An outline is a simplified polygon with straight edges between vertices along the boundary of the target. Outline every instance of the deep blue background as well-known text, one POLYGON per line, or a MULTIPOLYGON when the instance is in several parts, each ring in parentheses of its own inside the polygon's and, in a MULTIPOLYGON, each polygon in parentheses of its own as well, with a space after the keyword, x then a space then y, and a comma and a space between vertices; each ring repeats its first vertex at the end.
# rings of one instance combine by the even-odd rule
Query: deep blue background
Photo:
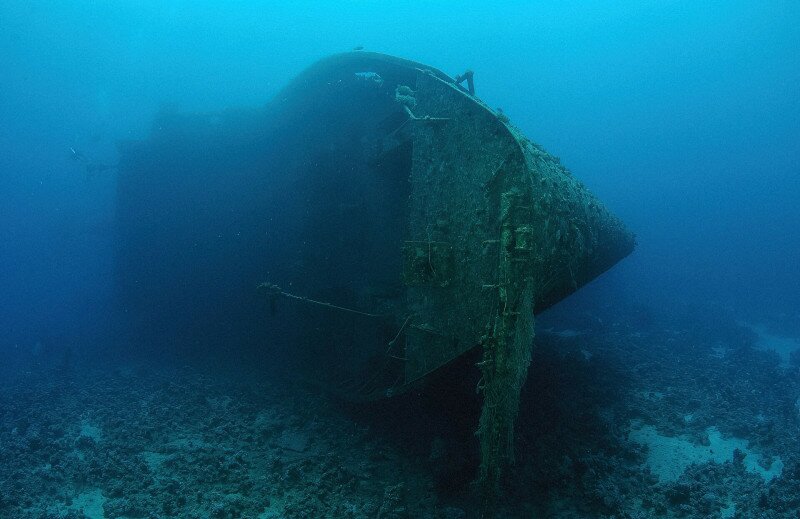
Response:
POLYGON ((71 146, 97 162, 114 163, 116 141, 146 137, 156 111, 166 107, 189 111, 216 111, 232 106, 262 106, 288 80, 319 57, 359 46, 423 61, 454 75, 469 67, 476 71, 477 94, 492 106, 501 107, 528 136, 554 153, 639 235, 637 252, 581 295, 595 301, 633 300, 654 308, 719 305, 747 319, 800 319, 800 1, 690 1, 436 2, 433 6, 410 2, 58 2, 3 1, 0 5, 0 353, 70 345, 77 348, 105 347, 113 339, 114 173, 89 177, 71 157, 71 146))

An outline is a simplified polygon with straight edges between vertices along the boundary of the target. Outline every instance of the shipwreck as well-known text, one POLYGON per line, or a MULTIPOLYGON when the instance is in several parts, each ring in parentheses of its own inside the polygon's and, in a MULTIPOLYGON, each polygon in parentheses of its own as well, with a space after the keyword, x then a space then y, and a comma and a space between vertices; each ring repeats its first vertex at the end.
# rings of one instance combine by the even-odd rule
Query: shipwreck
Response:
POLYGON ((121 151, 118 220, 123 246, 119 252, 121 288, 133 312, 150 325, 167 320, 173 328, 205 335, 253 338, 279 327, 281 343, 309 376, 347 399, 370 400, 389 398, 425 382, 426 377, 478 347, 483 411, 477 428, 481 457, 479 480, 488 497, 495 492, 502 467, 512 459, 514 422, 534 343, 534 316, 598 276, 634 250, 634 235, 554 157, 528 139, 502 114, 476 98, 471 71, 454 78, 427 65, 378 53, 358 51, 324 58, 300 74, 264 108, 209 115, 162 114, 147 140, 127 144, 121 151), (154 300, 170 305, 170 315, 155 310, 154 300))

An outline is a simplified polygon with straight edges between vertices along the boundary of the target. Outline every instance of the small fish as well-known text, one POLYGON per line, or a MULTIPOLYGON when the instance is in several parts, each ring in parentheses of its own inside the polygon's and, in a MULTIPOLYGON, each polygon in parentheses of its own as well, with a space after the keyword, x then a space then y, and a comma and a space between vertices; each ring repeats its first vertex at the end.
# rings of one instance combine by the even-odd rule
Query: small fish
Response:
POLYGON ((71 156, 72 160, 78 161, 81 162, 86 162, 87 160, 85 156, 82 152, 77 151, 74 147, 70 147, 71 156))

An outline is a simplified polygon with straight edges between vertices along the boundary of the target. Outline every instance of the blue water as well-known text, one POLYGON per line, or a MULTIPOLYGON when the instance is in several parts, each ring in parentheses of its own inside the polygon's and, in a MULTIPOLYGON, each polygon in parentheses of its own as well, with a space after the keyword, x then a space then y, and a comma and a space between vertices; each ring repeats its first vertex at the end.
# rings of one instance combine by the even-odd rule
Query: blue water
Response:
MULTIPOLYGON (((526 135, 555 155, 637 235, 636 252, 566 302, 567 308, 598 314, 615 305, 660 315, 666 310, 691 314, 695 321, 722 314, 733 323, 768 327, 772 336, 791 341, 800 334, 800 3, 790 0, 760 1, 478 2, 209 2, 28 2, 9 0, 0 3, 0 354, 0 376, 10 381, 39 363, 56 365, 70 358, 84 359, 113 352, 123 358, 137 349, 116 280, 115 254, 121 246, 115 225, 117 186, 114 168, 88 173, 87 164, 116 165, 119 143, 148 138, 158 112, 202 113, 265 105, 292 78, 319 58, 358 47, 425 62, 453 76, 468 68, 475 71, 476 94, 491 107, 500 107, 526 135)), ((146 347, 180 357, 186 349, 173 344, 146 347)), ((578 329, 580 325, 559 314, 559 326, 578 329)), ((224 345, 236 365, 236 343, 224 345)))

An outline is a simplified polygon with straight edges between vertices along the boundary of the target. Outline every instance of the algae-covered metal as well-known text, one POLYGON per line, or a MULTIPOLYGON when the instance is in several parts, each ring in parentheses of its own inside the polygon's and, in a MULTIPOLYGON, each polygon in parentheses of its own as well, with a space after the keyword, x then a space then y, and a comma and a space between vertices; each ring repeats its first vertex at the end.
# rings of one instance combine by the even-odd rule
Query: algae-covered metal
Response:
POLYGON ((218 310, 220 317, 247 313, 236 304, 247 299, 242 287, 261 281, 277 319, 267 320, 301 370, 345 396, 357 399, 385 398, 406 390, 471 349, 482 347, 480 388, 485 402, 479 428, 482 457, 481 478, 488 490, 498 481, 500 468, 511 456, 513 425, 531 354, 534 314, 552 305, 615 264, 634 249, 634 237, 558 160, 524 137, 503 114, 491 110, 472 93, 472 74, 468 72, 469 91, 444 73, 423 64, 376 53, 355 52, 327 57, 300 74, 263 109, 247 116, 229 114, 177 124, 161 120, 150 142, 140 143, 122 155, 119 226, 129 250, 122 252, 131 294, 144 289, 147 276, 139 250, 164 228, 163 244, 189 234, 181 253, 160 259, 175 268, 166 275, 163 265, 152 265, 162 294, 171 283, 180 294, 186 273, 227 274, 218 283, 227 298, 218 310), (213 233, 196 228, 197 214, 175 208, 199 207, 213 233), (235 241, 219 242, 232 229, 238 230, 235 241), (146 212, 141 209, 144 197, 154 201, 146 212))
MULTIPOLYGON (((384 362, 363 364, 367 381, 343 386, 353 396, 373 397, 394 394, 477 346, 483 346, 481 389, 485 400, 479 430, 482 454, 482 479, 489 487, 498 480, 501 465, 511 457, 513 423, 531 355, 534 313, 555 303, 607 269, 634 249, 634 236, 552 156, 522 135, 503 114, 493 111, 446 74, 421 64, 373 53, 356 52, 326 58, 303 73, 275 102, 305 106, 303 117, 318 117, 318 111, 308 109, 308 99, 328 107, 341 102, 350 107, 327 126, 336 132, 344 130, 351 138, 338 150, 350 156, 361 156, 363 162, 349 169, 341 168, 335 179, 358 186, 365 175, 374 181, 389 178, 407 180, 407 184, 394 192, 370 192, 380 199, 399 198, 391 204, 394 223, 370 236, 382 244, 384 264, 397 270, 381 273, 402 281, 392 300, 384 299, 369 313, 389 315, 391 341, 360 345, 351 361, 356 365, 358 356, 384 355, 384 362), (382 370, 393 375, 376 375, 382 370)), ((380 219, 372 208, 361 215, 380 219)))
MULTIPOLYGON (((306 70, 276 98, 271 109, 291 119, 319 122, 329 134, 301 140, 310 156, 321 141, 349 157, 360 156, 363 162, 338 169, 328 182, 351 184, 350 197, 366 211, 360 216, 375 218, 369 201, 357 198, 371 195, 383 200, 396 196, 392 205, 396 222, 372 235, 395 253, 401 261, 394 275, 403 285, 387 309, 404 338, 395 355, 404 359, 403 377, 389 388, 369 386, 370 396, 392 394, 490 338, 502 312, 535 312, 550 306, 613 265, 633 250, 634 239, 624 226, 553 157, 523 136, 504 116, 492 110, 445 74, 422 64, 375 53, 355 52, 329 57, 306 70), (362 191, 365 175, 374 183, 387 182, 387 168, 393 180, 409 183, 393 192, 362 191), (329 120, 326 115, 336 104, 345 107, 329 120), (525 302, 524 291, 528 290, 531 309, 516 308, 525 302), (347 143, 338 142, 343 131, 350 138, 347 143), (386 166, 404 163, 400 171, 386 166)), ((303 171, 310 183, 325 182, 325 174, 303 171)), ((332 234, 348 233, 353 222, 331 229, 332 234)), ((307 249, 298 249, 307 262, 307 249)))

